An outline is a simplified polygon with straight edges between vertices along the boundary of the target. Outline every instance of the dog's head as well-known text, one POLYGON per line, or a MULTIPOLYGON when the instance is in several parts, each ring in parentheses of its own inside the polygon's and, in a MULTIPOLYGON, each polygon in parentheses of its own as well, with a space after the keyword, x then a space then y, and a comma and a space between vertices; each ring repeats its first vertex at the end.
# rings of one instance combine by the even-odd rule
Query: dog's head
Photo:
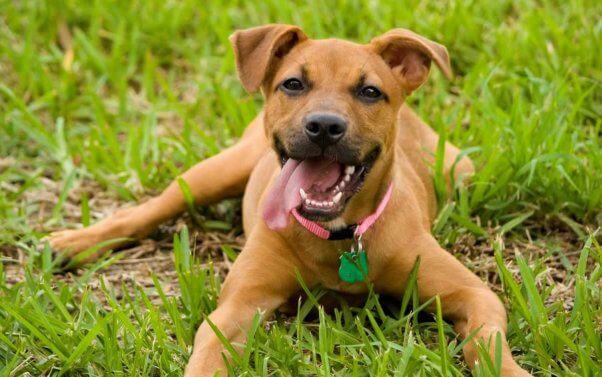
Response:
POLYGON ((249 93, 261 89, 266 101, 264 122, 267 133, 284 166, 276 185, 280 185, 281 203, 286 209, 297 208, 306 217, 314 220, 329 221, 341 215, 348 200, 360 190, 372 166, 383 156, 390 152, 395 141, 396 116, 406 96, 419 87, 427 78, 432 60, 450 78, 451 72, 447 51, 444 47, 408 30, 395 29, 373 39, 369 44, 363 45, 336 39, 310 40, 301 29, 295 26, 274 24, 235 32, 231 38, 234 48, 239 78, 249 93))

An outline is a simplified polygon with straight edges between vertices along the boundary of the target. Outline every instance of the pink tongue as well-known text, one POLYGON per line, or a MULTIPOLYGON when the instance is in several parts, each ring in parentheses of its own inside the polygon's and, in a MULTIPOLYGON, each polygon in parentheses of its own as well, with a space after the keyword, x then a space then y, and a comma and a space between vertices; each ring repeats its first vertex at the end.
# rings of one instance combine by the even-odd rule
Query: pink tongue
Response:
POLYGON ((296 160, 289 159, 276 179, 271 190, 265 200, 263 211, 263 217, 268 227, 273 230, 281 229, 286 227, 288 223, 288 218, 292 209, 298 207, 301 203, 301 198, 299 192, 301 187, 306 191, 314 185, 321 189, 325 189, 334 185, 341 175, 340 164, 331 161, 320 159, 308 159, 300 162, 296 160))

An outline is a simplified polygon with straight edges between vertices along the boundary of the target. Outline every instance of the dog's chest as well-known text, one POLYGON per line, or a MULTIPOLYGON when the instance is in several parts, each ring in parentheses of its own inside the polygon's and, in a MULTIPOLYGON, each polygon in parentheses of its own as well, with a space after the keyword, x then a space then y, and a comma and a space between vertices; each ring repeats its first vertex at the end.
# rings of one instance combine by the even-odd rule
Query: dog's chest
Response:
MULTIPOLYGON (((330 290, 354 294, 366 293, 368 290, 366 283, 362 282, 351 284, 345 282, 340 278, 339 270, 341 267, 341 257, 344 252, 351 250, 352 244, 351 240, 338 241, 302 242, 301 245, 305 245, 305 247, 297 249, 300 259, 307 269, 312 273, 313 278, 315 284, 330 290)), ((372 276, 372 271, 369 269, 369 280, 372 276)), ((370 267, 370 256, 368 253, 368 264, 370 267)), ((373 270, 377 269, 373 261, 373 270)))

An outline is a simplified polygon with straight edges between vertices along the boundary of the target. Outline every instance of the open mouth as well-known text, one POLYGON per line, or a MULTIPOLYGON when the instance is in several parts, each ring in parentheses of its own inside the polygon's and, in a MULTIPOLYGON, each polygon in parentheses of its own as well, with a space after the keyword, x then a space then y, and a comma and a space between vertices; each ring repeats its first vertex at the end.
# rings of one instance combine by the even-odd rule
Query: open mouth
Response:
POLYGON ((345 165, 332 161, 313 161, 309 164, 322 168, 316 179, 309 187, 304 188, 300 187, 298 193, 301 199, 300 205, 297 209, 303 216, 312 220, 325 221, 332 220, 340 215, 343 211, 348 200, 356 193, 360 190, 364 182, 368 167, 363 165, 345 165))
POLYGON ((281 161, 282 168, 265 200, 263 216, 266 223, 270 229, 280 229, 287 226, 289 213, 295 208, 304 218, 315 221, 332 221, 342 214, 348 201, 361 189, 367 175, 379 154, 380 148, 376 147, 367 157, 359 161, 346 161, 328 156, 313 156, 304 158, 288 156, 283 149, 277 148, 281 161))

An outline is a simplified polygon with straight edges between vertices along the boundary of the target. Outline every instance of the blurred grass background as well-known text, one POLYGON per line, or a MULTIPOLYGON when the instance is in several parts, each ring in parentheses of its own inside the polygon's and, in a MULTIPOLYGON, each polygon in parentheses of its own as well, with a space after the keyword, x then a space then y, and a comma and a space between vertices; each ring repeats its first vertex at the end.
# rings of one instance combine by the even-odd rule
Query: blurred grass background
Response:
MULTIPOLYGON (((265 1, 0 1, 0 254, 3 260, 0 288, 0 369, 7 375, 28 371, 34 375, 55 375, 61 370, 74 374, 102 374, 115 371, 130 375, 180 374, 195 325, 213 306, 219 283, 206 263, 207 254, 192 260, 188 233, 181 233, 170 246, 184 263, 176 263, 179 290, 193 290, 179 298, 165 296, 154 308, 139 289, 131 297, 111 299, 110 288, 96 301, 89 292, 98 291, 103 269, 115 261, 106 259, 90 269, 101 274, 82 273, 66 284, 57 275, 49 250, 39 254, 40 239, 51 230, 90 224, 116 207, 161 191, 178 173, 233 142, 262 106, 260 97, 245 94, 235 76, 233 54, 227 38, 234 30, 272 22, 297 23, 313 38, 336 36, 364 43, 393 27, 407 27, 447 46, 457 78, 449 83, 438 72, 409 100, 422 118, 473 157, 479 170, 468 189, 441 195, 441 211, 434 230, 442 243, 498 288, 510 309, 510 341, 518 347, 519 360, 541 375, 593 375, 600 371, 600 252, 594 232, 602 223, 602 4, 592 0, 548 1, 307 1, 303 2, 265 1), (568 291, 557 300, 558 283, 568 291)), ((251 374, 278 369, 274 374, 343 374, 346 369, 383 375, 392 373, 456 375, 465 371, 452 330, 445 330, 449 345, 442 350, 428 335, 433 323, 419 324, 413 317, 384 318, 371 299, 356 322, 347 307, 339 317, 320 316, 315 323, 301 326, 302 315, 267 332, 258 328, 259 342, 236 367, 251 374), (440 368, 445 354, 456 361, 448 371, 440 368), (392 344, 379 344, 378 325, 392 344), (356 340, 364 345, 345 348, 356 340)), ((219 228, 237 228, 235 204, 205 214, 219 228)))

